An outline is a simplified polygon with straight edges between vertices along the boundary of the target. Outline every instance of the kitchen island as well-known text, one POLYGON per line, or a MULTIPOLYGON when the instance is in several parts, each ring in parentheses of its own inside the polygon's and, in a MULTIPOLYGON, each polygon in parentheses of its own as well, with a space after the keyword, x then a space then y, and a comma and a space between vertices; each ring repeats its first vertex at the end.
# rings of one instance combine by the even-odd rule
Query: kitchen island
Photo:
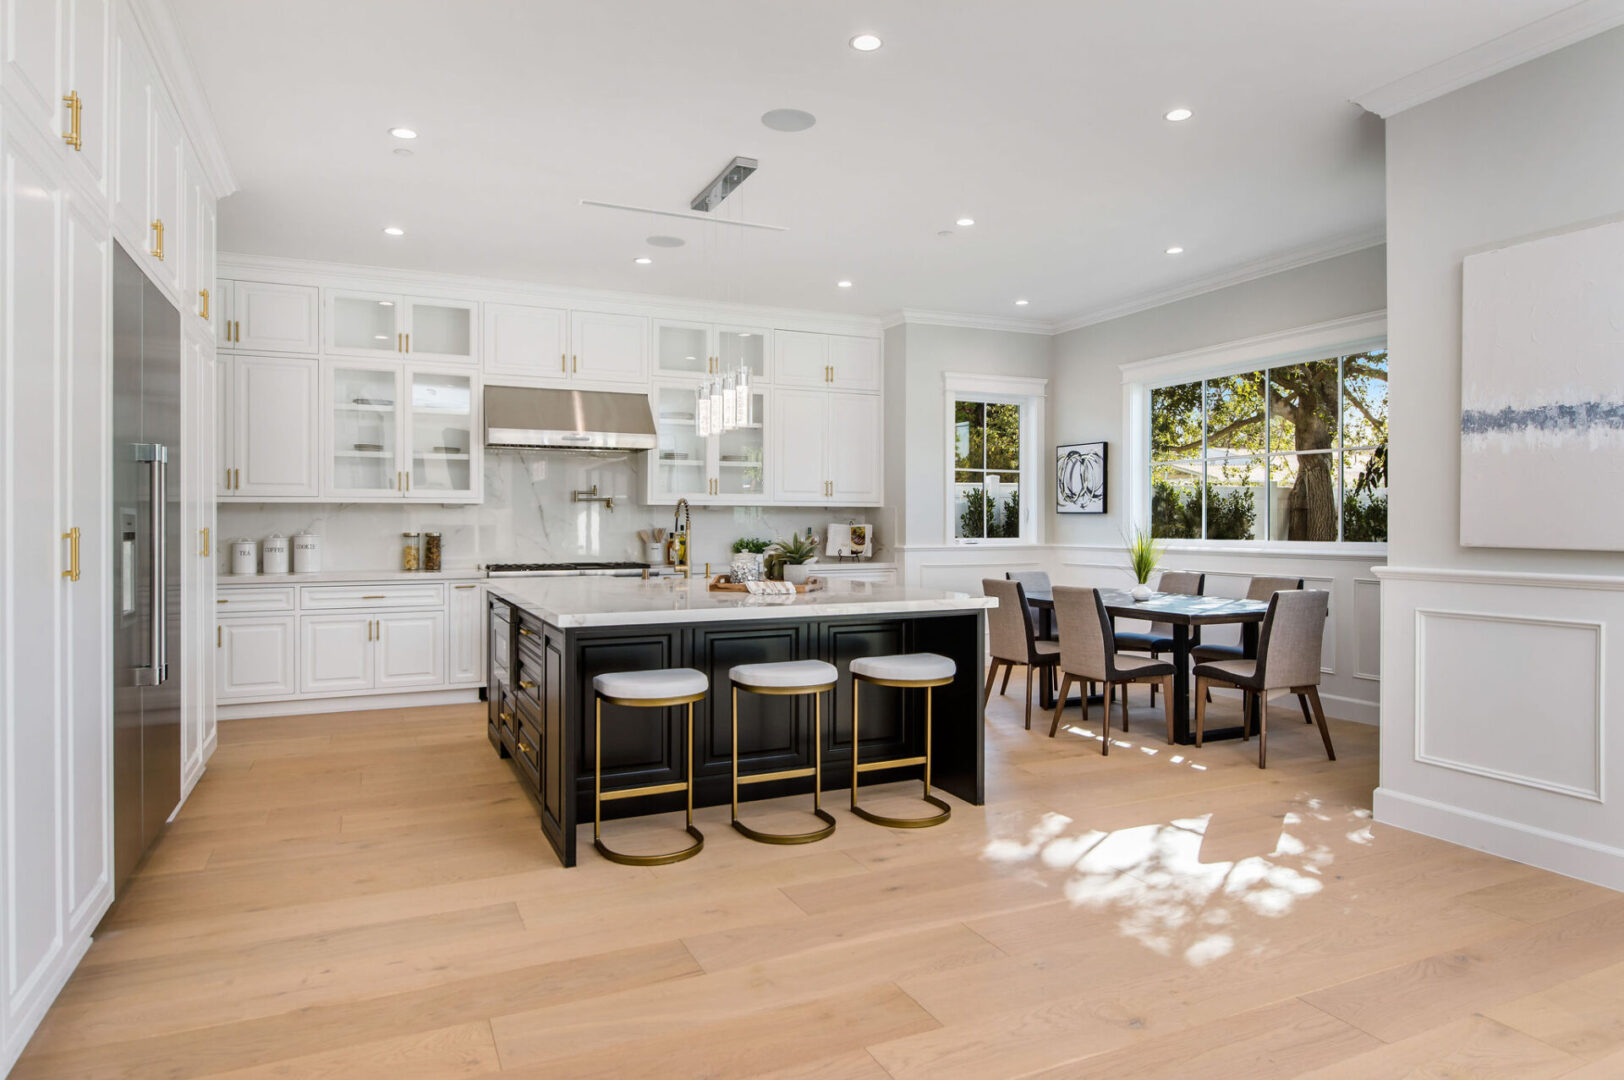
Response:
MULTIPOLYGON (((870 582, 833 580, 823 591, 772 598, 709 591, 700 579, 573 578, 492 580, 489 584, 489 738, 536 801, 543 831, 566 867, 576 863, 576 824, 592 819, 594 677, 605 672, 690 667, 706 673, 712 692, 694 706, 695 806, 727 804, 732 750, 728 671, 739 663, 824 659, 840 669, 839 683, 823 703, 823 788, 849 787, 851 749, 852 658, 927 650, 953 658, 959 671, 953 683, 934 690, 932 785, 973 805, 984 802, 982 714, 984 610, 995 600, 870 582)), ((603 728, 604 789, 678 782, 683 778, 683 709, 629 709, 605 705, 603 728)), ((779 772, 812 764, 813 707, 807 698, 744 694, 739 701, 740 773, 779 772)), ((921 755, 924 745, 925 691, 865 686, 862 699, 861 756, 864 762, 921 755)), ((680 811, 680 796, 658 796, 605 802, 605 817, 680 811)), ((809 778, 751 784, 750 797, 768 798, 810 791, 809 778)), ((920 766, 880 772, 877 783, 918 778, 920 766)))

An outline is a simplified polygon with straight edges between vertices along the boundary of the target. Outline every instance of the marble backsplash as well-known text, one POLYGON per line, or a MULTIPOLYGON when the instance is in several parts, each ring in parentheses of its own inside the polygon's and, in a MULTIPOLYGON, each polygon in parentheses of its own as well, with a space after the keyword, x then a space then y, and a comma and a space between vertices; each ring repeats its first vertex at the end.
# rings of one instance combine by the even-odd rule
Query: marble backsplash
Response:
MULTIPOLYGON (((479 505, 393 504, 219 504, 218 511, 219 552, 229 552, 228 540, 312 532, 323 537, 323 571, 399 569, 400 534, 405 531, 437 531, 442 534, 443 564, 447 569, 471 567, 493 561, 554 562, 578 560, 643 561, 638 530, 672 525, 672 509, 643 505, 644 477, 634 456, 549 452, 489 452, 484 459, 484 502, 479 505), (600 503, 572 503, 571 491, 590 489, 595 483, 600 494, 615 497, 612 511, 600 503)), ((691 515, 695 563, 726 564, 733 540, 744 535, 772 539, 811 528, 822 539, 828 522, 867 521, 874 527, 879 561, 885 559, 896 520, 890 509, 695 507, 691 515)))

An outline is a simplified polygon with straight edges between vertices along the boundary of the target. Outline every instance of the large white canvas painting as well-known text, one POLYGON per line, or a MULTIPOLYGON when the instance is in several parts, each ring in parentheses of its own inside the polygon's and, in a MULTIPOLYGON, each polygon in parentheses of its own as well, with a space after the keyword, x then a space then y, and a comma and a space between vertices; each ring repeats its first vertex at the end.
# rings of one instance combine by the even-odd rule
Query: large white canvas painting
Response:
POLYGON ((1624 550, 1624 287, 1624 221, 1602 225, 1466 257, 1463 270, 1461 543, 1469 546, 1624 550))

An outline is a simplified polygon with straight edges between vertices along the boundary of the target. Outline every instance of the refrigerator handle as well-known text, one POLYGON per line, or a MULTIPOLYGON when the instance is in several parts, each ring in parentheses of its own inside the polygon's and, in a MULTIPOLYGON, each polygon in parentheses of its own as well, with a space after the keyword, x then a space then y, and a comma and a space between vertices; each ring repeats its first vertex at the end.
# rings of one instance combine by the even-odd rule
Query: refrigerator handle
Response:
POLYGON ((151 661, 148 667, 136 669, 136 685, 155 686, 163 684, 167 678, 167 652, 166 627, 167 583, 165 579, 167 532, 167 448, 162 444, 136 444, 135 459, 150 466, 151 508, 149 514, 151 529, 150 544, 152 567, 149 579, 152 592, 150 606, 151 661))

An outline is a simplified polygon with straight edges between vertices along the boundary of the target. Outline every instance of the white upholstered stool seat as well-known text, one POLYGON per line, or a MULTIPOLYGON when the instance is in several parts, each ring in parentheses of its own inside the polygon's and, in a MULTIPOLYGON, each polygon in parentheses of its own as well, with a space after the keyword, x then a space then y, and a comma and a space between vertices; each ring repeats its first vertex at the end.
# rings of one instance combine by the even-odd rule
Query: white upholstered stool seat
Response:
POLYGON ((598 695, 624 701, 659 700, 688 697, 707 692, 708 680, 703 672, 689 668, 665 669, 607 673, 596 676, 593 681, 593 688, 598 695))
POLYGON ((831 664, 818 660, 802 660, 735 665, 729 672, 729 680, 738 686, 754 689, 774 689, 826 687, 836 683, 839 671, 831 664))
POLYGON ((952 679, 956 673, 956 663, 948 657, 929 652, 863 657, 852 660, 849 666, 852 675, 869 679, 902 682, 925 682, 952 679))

